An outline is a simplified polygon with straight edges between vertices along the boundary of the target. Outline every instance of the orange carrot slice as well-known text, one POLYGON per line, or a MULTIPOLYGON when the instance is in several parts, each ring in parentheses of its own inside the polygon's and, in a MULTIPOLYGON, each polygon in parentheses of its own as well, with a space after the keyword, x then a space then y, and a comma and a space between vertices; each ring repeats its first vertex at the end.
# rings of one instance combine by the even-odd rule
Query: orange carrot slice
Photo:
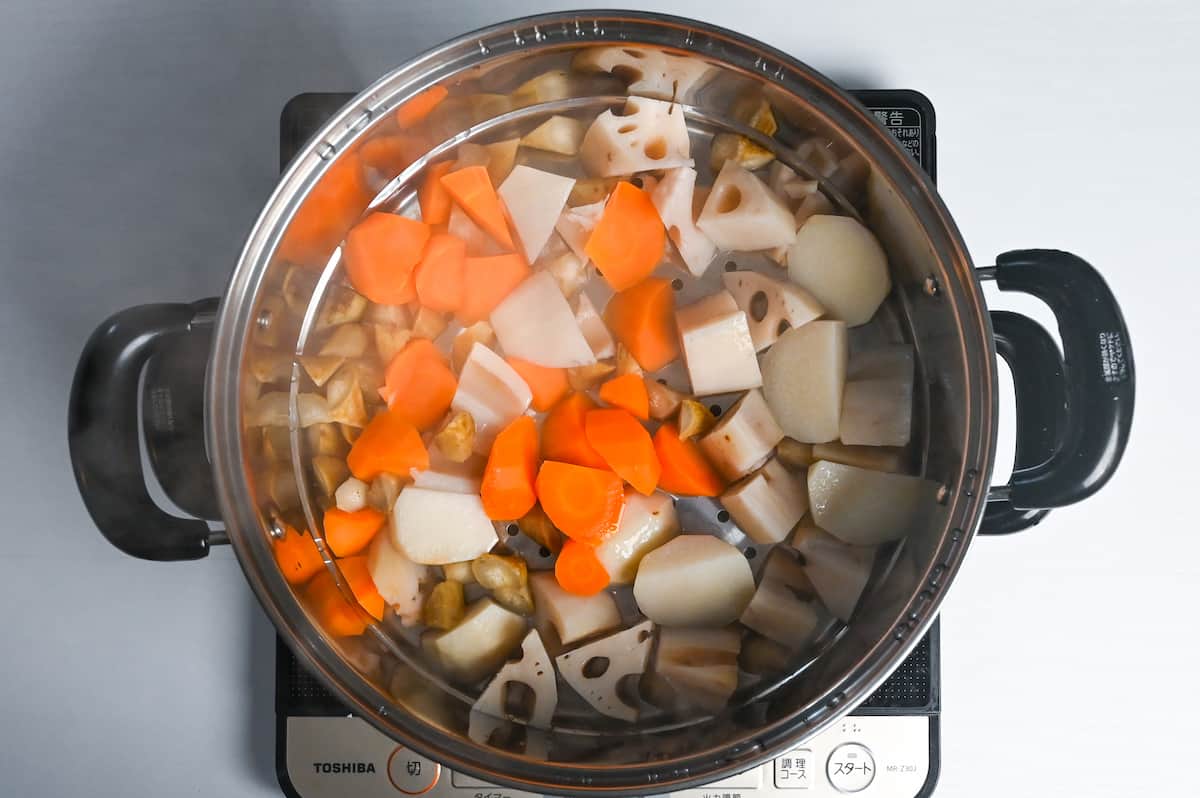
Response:
POLYGON ((635 286, 615 295, 608 303, 603 314, 605 322, 616 339, 626 347, 644 370, 657 371, 678 357, 679 352, 674 321, 674 299, 670 281, 650 277, 635 286))
POLYGON ((627 410, 638 418, 644 421, 649 419, 649 397, 643 377, 637 374, 626 374, 608 381, 602 385, 599 391, 599 398, 608 404, 627 410))
POLYGON ((615 187, 602 213, 585 246, 585 251, 614 291, 622 291, 633 286, 650 275, 662 258, 666 235, 665 228, 649 196, 627 181, 620 181, 615 187))
POLYGON ((457 388, 457 380, 442 354, 430 339, 414 337, 392 359, 385 372, 385 383, 378 393, 388 403, 390 411, 398 415, 420 430, 426 429, 441 419, 449 408, 457 388))
POLYGON ((617 408, 590 410, 585 415, 585 433, 589 443, 615 473, 644 495, 653 493, 658 483, 661 468, 650 435, 638 420, 627 410, 617 408))
POLYGON ((538 467, 538 440, 536 423, 531 416, 520 416, 501 431, 492 445, 484 472, 480 493, 485 512, 493 520, 516 520, 530 511, 536 503, 535 483, 538 467))
POLYGON ((535 484, 537 496, 542 508, 555 526, 572 539, 591 545, 598 545, 615 532, 620 520, 624 496, 622 479, 610 471, 584 467, 563 462, 547 461, 541 465, 535 484))
POLYGON ((658 488, 673 494, 692 496, 717 496, 723 492, 728 484, 710 464, 694 441, 680 439, 678 428, 673 424, 667 423, 660 426, 653 438, 654 446, 661 468, 658 488))
POLYGON ((403 413, 387 410, 376 415, 363 430, 352 446, 347 458, 347 464, 352 474, 358 479, 369 482, 384 472, 406 476, 411 469, 426 470, 429 466, 428 452, 417 430, 403 413))
POLYGON ((515 248, 508 228, 505 210, 490 180, 485 166, 478 165, 450 172, 441 177, 441 182, 453 199, 471 219, 493 238, 496 242, 511 251, 515 248))
POLYGON ((585 434, 584 421, 586 413, 596 407, 594 403, 585 393, 574 393, 554 406, 544 420, 542 428, 542 459, 560 461, 593 468, 607 469, 607 464, 588 442, 585 434))
POLYGON ((339 242, 345 237, 347 230, 358 218, 370 201, 362 165, 357 156, 351 153, 334 162, 299 207, 280 244, 280 252, 283 259, 295 263, 316 268, 323 267, 339 242))
POLYGON ((449 218, 452 201, 449 193, 441 183, 441 178, 454 167, 454 161, 443 161, 429 166, 424 180, 418 191, 418 200, 421 211, 422 221, 431 225, 446 224, 449 218))
POLYGON ((356 291, 378 304, 395 305, 405 304, 415 297, 412 273, 419 261, 430 234, 429 226, 421 222, 389 213, 375 212, 349 231, 343 253, 348 277, 356 291))
POLYGON ((358 153, 368 177, 373 178, 372 185, 381 188, 383 184, 395 177, 429 150, 429 144, 421 138, 416 136, 402 134, 375 138, 363 143, 358 153))
POLYGON ((520 254, 505 254, 486 257, 466 257, 464 271, 464 296, 462 304, 456 316, 464 326, 485 320, 494 308, 532 272, 520 254))
POLYGON ((358 610, 344 597, 330 573, 323 569, 307 585, 304 592, 306 603, 321 627, 330 634, 345 637, 361 635, 366 629, 366 621, 358 610))
POLYGON ((448 91, 445 87, 438 85, 421 91, 398 107, 395 112, 395 119, 402 129, 416 125, 430 114, 448 95, 448 91))
POLYGON ((331 552, 338 557, 348 557, 362 551, 371 541, 388 518, 385 514, 372 508, 366 508, 353 512, 343 511, 334 506, 325 511, 323 522, 325 541, 331 552))
POLYGON ((566 369, 541 366, 519 358, 509 357, 505 360, 528 385, 532 393, 532 407, 539 412, 547 412, 569 391, 569 386, 566 369))
POLYGON ((306 533, 300 532, 288 525, 284 531, 284 536, 273 543, 273 554, 280 569, 289 584, 296 585, 303 583, 324 568, 324 561, 312 537, 306 533))
POLYGON ((437 312, 453 312, 458 310, 462 303, 464 295, 464 281, 466 254, 466 244, 461 239, 446 233, 433 233, 426 246, 422 259, 416 268, 415 287, 417 296, 421 305, 437 312))
POLYGON ((586 596, 594 595, 608 586, 611 580, 610 576, 596 554, 594 547, 572 540, 566 540, 554 566, 556 579, 562 589, 575 595, 586 596))
POLYGON ((372 578, 368 567, 366 554, 338 559, 338 565, 344 577, 359 603, 370 615, 378 620, 382 620, 385 603, 372 578))

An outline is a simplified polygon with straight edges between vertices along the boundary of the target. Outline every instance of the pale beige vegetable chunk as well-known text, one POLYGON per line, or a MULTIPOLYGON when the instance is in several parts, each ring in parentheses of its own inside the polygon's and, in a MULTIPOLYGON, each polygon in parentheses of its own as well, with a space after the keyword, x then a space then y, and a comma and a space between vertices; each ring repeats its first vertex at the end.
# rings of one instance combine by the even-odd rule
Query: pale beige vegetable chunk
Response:
POLYGON ((602 380, 606 378, 614 372, 615 366, 612 362, 601 361, 589 365, 570 368, 567 371, 568 382, 572 390, 580 392, 588 391, 594 387, 602 380))
POLYGON ((754 581, 750 567, 743 554, 735 547, 721 539, 707 535, 680 535, 645 555, 639 565, 634 585, 634 595, 639 608, 648 618, 664 626, 717 627, 726 625, 740 616, 754 593, 754 581))
POLYGON ((603 203, 617 183, 619 178, 615 176, 602 178, 585 178, 577 180, 567 202, 568 206, 572 208, 590 205, 596 203, 603 203))
POLYGON ((688 101, 692 91, 700 87, 713 72, 713 67, 701 59, 688 56, 675 56, 654 48, 624 46, 590 47, 580 50, 573 59, 572 66, 579 70, 609 72, 627 82, 628 94, 672 101, 688 101))
POLYGON ((677 412, 685 396, 666 385, 647 375, 643 377, 648 392, 650 416, 656 420, 667 420, 677 412))
POLYGON ((667 230, 668 235, 691 274, 698 277, 703 275, 716 255, 716 247, 706 234, 697 227, 693 214, 693 203, 697 173, 693 168, 680 167, 675 169, 667 170, 651 194, 652 201, 667 230))
POLYGON ((345 358, 334 356, 325 356, 305 355, 298 358, 301 365, 317 387, 323 387, 328 380, 336 373, 345 362, 345 358))
POLYGON ((354 512, 364 509, 367 505, 367 494, 368 488, 367 483, 352 477, 345 480, 335 491, 336 507, 345 512, 354 512))
POLYGON ((644 556, 679 534, 680 526, 673 500, 666 494, 657 491, 648 496, 629 490, 625 497, 620 521, 615 533, 596 546, 596 555, 608 573, 614 585, 632 584, 637 574, 638 566, 644 556))
POLYGON ((527 584, 517 587, 501 587, 492 591, 492 597, 499 604, 509 610, 519 614, 527 616, 532 614, 535 608, 533 598, 527 584))
POLYGON ((266 383, 287 381, 291 378, 293 363, 292 355, 286 352, 260 348, 255 348, 248 358, 249 372, 259 382, 266 383))
POLYGON ((836 209, 823 193, 817 192, 805 194, 795 213, 795 219, 797 230, 802 229, 808 220, 818 215, 831 215, 836 213, 836 209))
POLYGON ((390 537, 383 533, 374 537, 368 549, 367 567, 376 588, 404 625, 413 625, 420 621, 424 600, 420 587, 421 581, 428 577, 428 568, 413 562, 393 546, 390 537))
POLYGON ((533 397, 527 383, 498 355, 486 346, 477 342, 472 348, 460 374, 457 388, 451 404, 453 410, 470 413, 476 423, 476 451, 486 452, 500 430, 527 409, 533 397))
POLYGON ((326 394, 331 420, 352 427, 362 427, 366 425, 368 417, 359 376, 359 369, 344 367, 326 383, 326 394))
POLYGON ((344 324, 335 328, 329 337, 319 350, 317 355, 327 357, 358 358, 364 355, 369 342, 369 338, 365 326, 358 324, 344 324))
POLYGON ((652 622, 646 621, 636 626, 582 646, 572 651, 559 655, 555 660, 563 680, 600 713, 623 720, 632 721, 637 720, 638 708, 626 702, 617 689, 619 682, 624 678, 640 674, 645 671, 654 638, 652 622), (592 661, 608 663, 601 673, 592 661))
POLYGON ((797 529, 790 544, 804 556, 806 572, 814 589, 824 605, 840 620, 849 621, 869 579, 876 558, 877 546, 852 546, 842 542, 817 527, 802 523, 797 529))
POLYGON ((470 413, 461 410, 452 412, 448 420, 434 436, 433 442, 448 460, 458 463, 465 462, 474 453, 475 423, 470 413))
POLYGON ((908 456, 906 450, 900 448, 873 446, 849 446, 836 442, 821 444, 815 444, 811 446, 812 456, 811 461, 824 460, 879 471, 895 473, 903 473, 908 470, 907 466, 908 456))
POLYGON ((717 629, 695 629, 665 628, 660 631, 654 666, 655 674, 665 680, 670 687, 676 705, 715 714, 724 708, 738 684, 738 659, 741 646, 741 634, 735 627, 717 629))
POLYGON ((446 316, 422 306, 418 311, 413 324, 412 337, 434 339, 441 335, 449 324, 446 316))
POLYGON ((432 642, 431 646, 442 665, 455 677, 466 683, 472 683, 498 670, 525 635, 527 627, 523 617, 498 605, 491 598, 482 598, 471 604, 463 620, 453 629, 437 636, 432 642))
POLYGON ((756 543, 769 544, 783 541, 808 510, 807 486, 803 479, 793 476, 774 458, 761 468, 728 489, 720 498, 722 504, 742 531, 756 543))
POLYGON ((762 465, 770 455, 772 450, 783 438, 784 434, 771 413, 761 392, 757 390, 750 390, 724 413, 713 429, 698 441, 701 450, 717 470, 729 480, 739 479, 762 465))
POLYGON ((716 423, 716 418, 707 406, 695 400, 685 399, 681 404, 679 414, 679 437, 684 440, 708 433, 716 423))
POLYGON ((926 504, 933 504, 934 483, 917 477, 876 471, 819 460, 808 471, 808 484, 813 520, 820 527, 844 542, 855 545, 873 545, 904 537, 926 504))
POLYGON ((462 240, 466 245, 466 255, 474 257, 485 257, 503 254, 507 251, 463 212, 457 204, 452 204, 447 224, 447 232, 462 240))
POLYGON ((857 220, 844 216, 816 215, 808 219, 797 234, 788 254, 788 270, 790 279, 812 294, 825 309, 829 317, 845 321, 850 327, 867 323, 891 290, 891 283, 886 255, 873 234, 857 220))
POLYGON ((813 601, 799 596, 785 585, 774 580, 764 579, 758 587, 740 619, 743 625, 773 640, 791 647, 799 647, 810 640, 817 630, 820 622, 820 615, 813 601))
POLYGON ((482 502, 477 495, 429 490, 413 486, 403 489, 397 499, 391 514, 391 536, 396 547, 410 559, 420 564, 439 565, 472 559, 492 548, 497 542, 496 530, 483 508, 482 502))
POLYGON ((563 533, 557 529, 539 505, 535 505, 528 513, 517 521, 520 531, 540 546, 555 554, 559 552, 563 544, 563 533))
POLYGON ((376 350, 382 362, 387 363, 399 353, 413 336, 411 329, 385 324, 372 324, 376 350))
POLYGON ((520 284, 492 311, 490 321, 501 347, 506 354, 546 367, 567 368, 594 364, 596 359, 575 315, 553 278, 545 272, 537 272, 520 284))
POLYGON ((586 638, 618 628, 621 624, 621 617, 613 596, 605 591, 589 596, 580 596, 566 592, 559 586, 553 572, 539 572, 529 579, 538 615, 551 625, 563 645, 571 645, 586 638))
POLYGON ((455 581, 465 585, 474 583, 474 575, 472 569, 472 561, 464 561, 466 562, 451 563, 443 565, 442 569, 445 579, 451 581, 455 581))
POLYGON ((483 471, 487 458, 479 454, 472 454, 462 462, 455 462, 444 455, 439 448, 430 448, 430 467, 425 470, 410 469, 410 473, 414 486, 432 490, 473 494, 479 494, 483 471))
MULTIPOLYGON (((348 288, 343 286, 332 286, 329 291, 318 314, 316 329, 321 330, 341 324, 359 321, 367 310, 369 304, 367 299, 348 288)), ((311 297, 303 300, 306 307, 311 297)))
POLYGON ((793 470, 806 468, 818 459, 831 459, 829 458, 819 458, 814 455, 814 445, 800 442, 785 437, 778 445, 776 451, 776 457, 784 466, 793 470))
POLYGON ((670 103, 644 97, 629 97, 622 115, 618 116, 611 109, 601 113, 589 126, 580 145, 579 156, 584 168, 589 175, 604 177, 632 174, 638 172, 692 165, 690 142, 682 109, 670 103))
POLYGON ((754 251, 792 244, 796 237, 795 221, 792 213, 784 202, 757 176, 730 160, 722 168, 697 220, 697 225, 721 251, 754 251))
MULTIPOLYGON (((260 396, 246 412, 246 426, 289 426, 290 396, 288 392, 267 392, 260 396)), ((317 394, 300 392, 297 396, 297 406, 299 425, 305 427, 333 421, 326 398, 317 394)))
POLYGON ((528 687, 533 705, 525 709, 520 718, 523 723, 536 729, 549 729, 558 700, 556 677, 552 662, 537 631, 531 629, 522 641, 520 657, 505 664, 483 692, 472 708, 476 712, 480 712, 496 718, 509 717, 506 704, 510 684, 523 684, 528 687))
POLYGON ((795 285, 752 271, 733 271, 722 274, 722 281, 741 309, 747 314, 750 332, 756 351, 761 351, 774 344, 780 335, 788 329, 799 327, 822 316, 824 310, 810 294, 795 285))
POLYGON ((542 251, 552 232, 574 184, 574 179, 555 174, 521 164, 514 167, 506 179, 497 187, 497 193, 503 202, 516 233, 519 244, 528 262, 534 262, 542 251))
POLYGON ((485 589, 492 590, 503 588, 519 588, 527 583, 527 566, 524 559, 518 556, 484 553, 472 561, 471 566, 475 581, 485 589))
POLYGON ((840 321, 815 321, 784 333, 763 357, 762 366, 764 375, 763 394, 772 414, 785 434, 803 443, 824 443, 838 438, 848 347, 845 323, 840 321))
POLYGON ((332 496, 338 487, 350 474, 344 458, 325 455, 318 455, 312 458, 312 469, 318 485, 322 493, 328 496, 332 496))
POLYGON ((452 344, 451 355, 452 367, 456 373, 460 373, 475 343, 479 343, 491 347, 495 340, 494 332, 490 324, 485 321, 480 321, 465 328, 455 336, 452 344))
POLYGON ((368 489, 367 498, 368 505, 384 513, 390 512, 404 484, 403 480, 397 475, 385 472, 376 477, 371 483, 368 489))
POLYGON ((604 200, 592 204, 575 207, 569 207, 563 210, 555 224, 555 230, 573 254, 583 262, 587 261, 586 245, 589 238, 603 212, 604 200))
POLYGON ((676 311, 676 322, 685 363, 694 393, 701 396, 717 394, 759 387, 762 383, 762 377, 748 325, 747 317, 727 291, 720 291, 676 311))
POLYGON ((559 69, 547 71, 527 80, 510 93, 514 107, 522 107, 565 99, 571 96, 570 77, 566 70, 559 69))
POLYGON ((612 358, 615 354, 615 343, 609 330, 586 293, 581 292, 576 299, 574 312, 576 321, 595 358, 600 359, 612 358))
POLYGON ((465 596, 462 583, 454 581, 444 581, 435 586, 423 606, 422 617, 426 626, 444 631, 452 629, 460 623, 465 615, 465 596))
POLYGON ((585 124, 577 119, 554 114, 520 139, 521 145, 544 151, 570 156, 578 154, 586 129, 585 124))
POLYGON ((710 168, 715 172, 720 170, 729 161, 751 171, 762 168, 774 160, 774 153, 744 136, 730 133, 721 133, 713 137, 710 150, 710 168))
POLYGON ((339 425, 332 423, 314 425, 306 429, 304 433, 309 446, 309 450, 314 454, 327 455, 344 458, 350 447, 341 433, 339 425))
POLYGON ((634 374, 640 376, 644 374, 643 369, 626 347, 622 343, 617 343, 615 351, 615 376, 622 376, 626 374, 634 374))

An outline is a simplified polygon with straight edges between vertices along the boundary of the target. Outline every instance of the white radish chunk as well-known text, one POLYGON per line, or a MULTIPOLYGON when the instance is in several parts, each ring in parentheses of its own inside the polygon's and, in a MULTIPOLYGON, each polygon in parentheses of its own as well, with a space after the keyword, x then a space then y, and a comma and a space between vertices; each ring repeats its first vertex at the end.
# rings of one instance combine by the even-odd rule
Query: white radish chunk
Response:
POLYGON ((665 628, 660 631, 658 647, 653 670, 655 674, 665 680, 671 689, 676 703, 685 707, 693 707, 711 714, 721 712, 738 685, 738 658, 741 647, 741 635, 735 627, 717 629, 697 629, 665 628))
POLYGON ((762 385, 762 378, 746 315, 727 291, 721 291, 676 311, 676 321, 684 357, 693 391, 696 395, 703 396, 756 388, 762 385))
POLYGON ((839 434, 841 408, 848 351, 846 324, 840 321, 815 321, 800 327, 786 331, 763 357, 763 394, 774 418, 787 436, 804 443, 822 443, 835 440, 839 434))
POLYGON ((569 117, 556 115, 549 118, 520 139, 520 145, 567 156, 573 156, 578 153, 586 128, 583 122, 569 117))
POLYGON ((549 729, 558 699, 556 679, 553 664, 537 631, 531 629, 522 642, 521 658, 505 663, 472 707, 474 711, 482 712, 497 718, 509 717, 506 711, 509 684, 523 684, 528 687, 532 698, 532 704, 527 715, 513 719, 522 721, 535 728, 549 729))
POLYGON ((738 619, 754 593, 754 579, 748 562, 739 550, 725 541, 708 535, 681 535, 649 553, 641 560, 634 585, 634 597, 642 613, 655 622, 665 626, 702 627, 720 627, 738 619))
POLYGON ((749 328, 756 351, 760 352, 775 343, 779 336, 788 329, 802 326, 824 314, 824 309, 809 293, 794 285, 756 272, 739 270, 722 274, 722 281, 741 309, 747 314, 749 328))
POLYGON ((809 495, 813 520, 820 527, 844 542, 854 545, 875 545, 905 537, 924 504, 933 502, 933 483, 919 477, 875 471, 820 460, 808 469, 809 495))
POLYGON ((697 227, 693 215, 693 200, 697 173, 693 168, 680 167, 667 171, 651 193, 651 199, 662 220, 670 239, 674 244, 690 273, 698 278, 703 275, 716 255, 716 247, 706 234, 697 227))
POLYGON ((596 359, 612 358, 615 354, 615 343, 609 330, 586 293, 580 293, 576 300, 574 314, 578 326, 596 359))
POLYGON ((351 477, 341 484, 335 492, 335 502, 338 509, 347 512, 355 512, 366 507, 366 499, 368 487, 363 481, 351 477))
POLYGON ((462 463, 453 462, 439 453, 438 447, 430 447, 430 468, 426 470, 411 469, 410 474, 415 487, 447 492, 479 494, 486 458, 478 454, 474 454, 462 463))
POLYGON ((428 576, 428 569, 424 566, 413 562, 394 546, 388 534, 377 534, 372 541, 367 551, 367 568, 373 582, 381 595, 405 626, 414 625, 420 621, 424 598, 419 584, 428 576))
POLYGON ((634 491, 627 491, 619 524, 615 533, 596 546, 595 554, 607 571, 613 584, 618 585, 631 584, 636 577, 639 563, 645 555, 661 546, 680 533, 680 525, 673 501, 669 495, 659 492, 646 496, 634 491))
POLYGON ((537 614, 552 625, 562 644, 571 645, 585 638, 618 628, 621 624, 621 616, 611 593, 601 592, 587 597, 569 593, 561 588, 552 572, 540 572, 532 575, 529 581, 537 614))
POLYGON ((720 498, 722 504, 742 531, 756 543, 771 544, 783 541, 808 510, 807 486, 803 480, 792 475, 776 459, 771 459, 765 466, 729 488, 720 498))
POLYGON ((756 251, 791 245, 797 236, 793 215, 784 202, 770 190, 762 180, 730 159, 723 166, 697 220, 697 225, 721 251, 756 251))
POLYGON ((432 650, 445 669, 456 678, 466 683, 472 683, 498 670, 525 635, 527 627, 525 619, 493 602, 490 598, 482 598, 470 605, 464 618, 455 628, 436 636, 431 643, 432 650))
POLYGON ((851 546, 840 541, 819 528, 803 524, 796 531, 790 544, 804 556, 806 574, 823 604, 839 619, 848 622, 865 588, 873 568, 877 549, 873 546, 851 546))
POLYGON ((487 452, 499 431, 528 408, 532 398, 529 386, 505 360, 483 344, 476 342, 472 347, 460 373, 458 385, 451 404, 452 409, 470 413, 476 424, 475 448, 477 452, 487 452))
POLYGON ((787 586, 774 580, 764 579, 755 591, 753 597, 740 618, 742 624, 768 638, 792 648, 797 648, 808 642, 817 630, 820 622, 820 614, 811 599, 802 598, 787 586))
POLYGON ((576 69, 609 72, 629 82, 627 88, 629 94, 671 101, 685 101, 692 90, 698 87, 714 71, 712 66, 697 58, 674 56, 652 48, 619 46, 615 47, 590 47, 579 52, 571 63, 576 69))
POLYGON ((576 319, 575 315, 554 278, 545 272, 537 272, 520 284, 491 312, 490 321, 502 349, 508 356, 520 358, 542 366, 566 368, 596 363, 596 358, 576 319))
POLYGON ((815 214, 802 225, 788 253, 788 270, 790 279, 812 294, 826 310, 829 317, 842 320, 852 327, 868 323, 891 289, 887 258, 875 236, 861 223, 850 217, 815 214))
POLYGON ((564 209, 555 225, 555 229, 572 252, 585 263, 588 258, 586 251, 586 243, 602 214, 605 206, 604 200, 587 205, 564 209))
POLYGON ((580 160, 588 174, 601 177, 627 175, 638 172, 692 165, 690 142, 682 108, 670 103, 644 97, 629 97, 620 116, 609 109, 598 116, 585 133, 579 152, 580 160))
POLYGON ((712 430, 698 441, 699 446, 710 462, 726 479, 735 480, 741 478, 763 464, 784 437, 784 433, 773 417, 760 391, 756 389, 749 391, 724 413, 712 430))
POLYGON ((490 550, 497 542, 496 530, 485 512, 479 495, 438 491, 410 486, 402 490, 393 507, 391 515, 392 542, 398 550, 414 562, 425 565, 441 565, 470 560, 490 550))
POLYGON ((504 203, 527 261, 531 263, 535 261, 548 241, 575 181, 571 178, 536 169, 523 164, 515 166, 496 191, 504 203))
POLYGON ((840 438, 843 443, 849 445, 882 446, 904 446, 910 441, 911 432, 913 384, 911 379, 899 380, 866 380, 848 381, 845 385, 840 423, 840 438))
POLYGON ((559 655, 555 661, 562 679, 595 709, 605 715, 628 721, 637 720, 638 708, 625 702, 618 690, 618 684, 623 678, 640 674, 645 671, 654 638, 652 622, 646 621, 636 626, 582 646, 572 651, 559 655))

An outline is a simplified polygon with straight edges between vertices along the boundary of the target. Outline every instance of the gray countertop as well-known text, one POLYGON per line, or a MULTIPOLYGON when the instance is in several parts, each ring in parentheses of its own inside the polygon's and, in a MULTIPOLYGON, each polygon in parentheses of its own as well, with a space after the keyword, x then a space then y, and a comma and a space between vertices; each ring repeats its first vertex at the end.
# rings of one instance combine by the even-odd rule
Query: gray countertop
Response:
MULTIPOLYGON (((18 796, 277 796, 272 768, 273 636, 227 549, 202 562, 160 565, 134 561, 111 548, 97 535, 74 489, 65 444, 66 397, 84 337, 109 313, 131 304, 217 295, 277 171, 277 118, 285 100, 302 91, 355 89, 395 64, 463 30, 564 3, 489 2, 6 0, 0 20, 0 270, 0 443, 0 493, 5 511, 0 561, 0 794, 18 796)), ((1098 265, 1123 301, 1139 362, 1139 415, 1123 473, 1092 502, 1059 512, 1024 537, 978 542, 943 613, 943 795, 1180 794, 1191 765, 1176 747, 1200 709, 1196 690, 1172 688, 1200 673, 1196 643, 1181 644, 1181 608, 1196 606, 1200 537, 1183 501, 1197 487, 1196 368, 1200 176, 1193 150, 1200 124, 1200 11, 1194 2, 1005 2, 990 11, 948 0, 918 5, 893 1, 865 3, 659 2, 657 8, 722 23, 795 54, 852 87, 917 88, 931 97, 938 111, 941 188, 980 264, 1006 248, 1052 246, 1075 250, 1098 265)), ((1014 305, 1046 320, 1045 311, 1028 301, 1014 305)))

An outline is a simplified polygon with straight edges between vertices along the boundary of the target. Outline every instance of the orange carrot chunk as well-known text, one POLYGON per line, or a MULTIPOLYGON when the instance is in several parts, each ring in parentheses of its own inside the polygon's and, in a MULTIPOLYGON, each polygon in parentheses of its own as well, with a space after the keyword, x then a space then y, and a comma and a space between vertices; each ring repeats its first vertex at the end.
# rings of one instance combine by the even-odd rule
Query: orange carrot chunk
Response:
POLYGON ((448 90, 444 87, 439 85, 431 87, 420 92, 399 106, 395 112, 396 121, 402 129, 415 125, 428 116, 448 95, 448 90))
POLYGON ((660 466, 650 435, 638 420, 627 410, 617 408, 590 410, 585 415, 585 433, 589 443, 615 473, 644 495, 649 495, 655 491, 660 475, 660 466))
POLYGON ((324 568, 324 561, 312 537, 306 533, 300 532, 288 525, 284 531, 284 536, 273 543, 273 554, 286 580, 293 585, 302 584, 324 568))
POLYGON ((615 532, 620 520, 624 495, 622 479, 610 471, 583 467, 564 462, 546 461, 541 466, 536 481, 536 493, 542 508, 556 527, 573 540, 597 546, 615 532))
POLYGON ((422 258, 416 269, 415 289, 420 305, 439 312, 456 312, 463 302, 466 253, 466 245, 461 239, 446 233, 434 233, 429 239, 422 258))
POLYGON ((424 180, 418 191, 418 202, 420 207, 422 222, 431 225, 447 224, 450 213, 452 201, 449 193, 441 183, 441 178, 453 168, 454 161, 443 161, 429 166, 424 180))
POLYGON ((554 566, 556 579, 562 589, 575 595, 586 596, 594 595, 608 586, 611 580, 610 576, 596 554, 594 547, 572 540, 566 540, 554 566))
POLYGON ((678 428, 673 424, 665 423, 656 431, 653 442, 661 467, 659 488, 673 494, 691 496, 717 496, 723 492, 727 483, 710 464, 694 441, 680 439, 678 428))
POLYGON ((363 430, 352 446, 347 458, 347 464, 351 472, 356 478, 368 482, 385 472, 405 476, 409 474, 410 469, 426 470, 429 466, 428 452, 415 426, 401 413, 389 409, 376 415, 363 430))
POLYGON ((492 185, 485 166, 478 165, 450 172, 441 177, 441 182, 453 199, 472 220, 493 238, 496 242, 510 251, 515 248, 507 223, 507 216, 500 200, 492 185))
POLYGON ((462 304, 456 316, 465 327, 486 319, 495 307, 531 273, 523 257, 517 253, 484 257, 466 257, 464 271, 464 295, 462 304))
POLYGON ((648 371, 657 371, 678 357, 679 352, 674 321, 674 304, 673 293, 669 280, 650 277, 635 286, 615 295, 608 303, 603 314, 605 322, 616 339, 625 346, 643 368, 648 371))
POLYGON ((608 381, 602 385, 599 391, 600 399, 613 406, 627 410, 638 418, 644 421, 649 419, 649 397, 643 377, 637 374, 626 374, 608 381))
POLYGON ((389 410, 420 430, 426 429, 441 419, 449 408, 457 388, 457 380, 442 354, 430 339, 416 338, 409 341, 392 359, 385 372, 385 383, 378 393, 389 404, 389 410))
POLYGON ((378 620, 382 620, 385 603, 372 578, 368 567, 366 554, 338 559, 338 565, 344 577, 359 603, 370 615, 378 620))
POLYGON ((614 291, 624 291, 649 276, 662 258, 666 235, 664 225, 648 195, 627 181, 620 181, 615 187, 602 213, 585 246, 585 251, 614 291))
POLYGON ((509 357, 505 360, 528 385, 532 393, 532 407, 539 412, 547 412, 569 391, 569 386, 566 369, 541 366, 519 358, 509 357))
POLYGON ((538 467, 538 440, 536 423, 532 417, 523 415, 517 418, 501 431, 493 443, 484 472, 480 493, 485 511, 492 520, 516 520, 530 511, 536 503, 535 483, 538 467))
POLYGON ((343 253, 348 277, 356 291, 378 304, 395 305, 405 304, 415 297, 412 273, 419 261, 430 234, 429 225, 390 213, 377 212, 372 214, 349 231, 343 253))
POLYGON ((380 188, 430 150, 428 142, 416 136, 402 134, 375 138, 363 143, 358 153, 372 186, 380 188))
POLYGON ((348 557, 361 551, 368 545, 387 519, 385 514, 372 508, 366 508, 353 512, 347 512, 334 507, 325 511, 323 520, 325 541, 331 552, 338 557, 348 557))
POLYGON ((574 393, 554 406, 543 421, 542 432, 542 459, 559 461, 592 468, 608 469, 606 462, 587 441, 584 426, 585 414, 596 407, 594 403, 585 393, 574 393))
POLYGON ((366 622, 359 610, 344 597, 330 573, 323 569, 305 587, 304 596, 308 607, 315 617, 318 624, 327 632, 335 636, 360 636, 366 629, 366 622))
POLYGON ((362 165, 357 155, 352 153, 344 156, 332 164, 299 207, 280 244, 280 253, 284 260, 316 268, 322 268, 339 242, 345 237, 347 229, 356 221, 371 200, 368 190, 362 165))

